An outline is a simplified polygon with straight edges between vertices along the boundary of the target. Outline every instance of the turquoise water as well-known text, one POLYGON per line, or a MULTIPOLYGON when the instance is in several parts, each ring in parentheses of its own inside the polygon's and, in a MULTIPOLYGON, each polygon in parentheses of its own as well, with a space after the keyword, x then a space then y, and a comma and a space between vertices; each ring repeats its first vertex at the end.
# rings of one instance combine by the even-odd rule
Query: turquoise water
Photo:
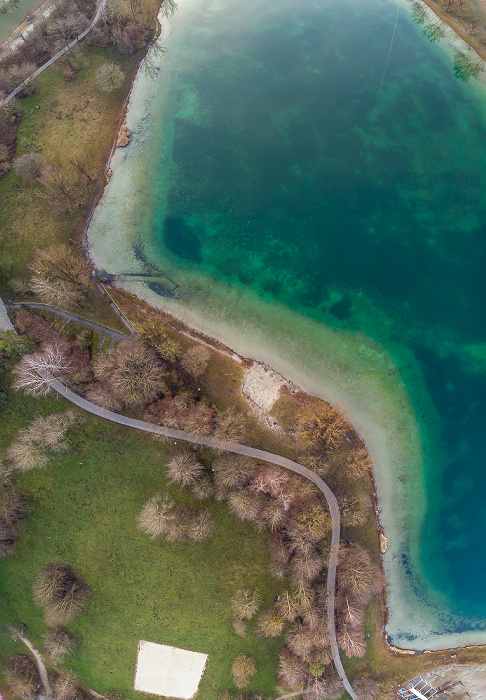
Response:
MULTIPOLYGON (((390 586, 389 602, 400 622, 387 628, 394 645, 419 649, 459 642, 461 633, 479 633, 466 639, 486 642, 486 546, 486 488, 484 470, 486 451, 486 345, 484 312, 486 244, 486 101, 479 89, 454 80, 450 53, 426 40, 403 6, 376 0, 262 0, 241 5, 232 0, 211 3, 199 0, 176 16, 160 76, 160 100, 152 103, 152 116, 135 121, 133 149, 144 155, 145 167, 125 165, 132 177, 132 198, 117 196, 115 180, 95 223, 94 238, 110 228, 110 252, 97 257, 110 272, 140 272, 147 257, 180 285, 178 304, 202 312, 203 300, 218 292, 223 309, 225 293, 235 329, 244 335, 249 316, 238 309, 254 305, 255 317, 264 318, 263 308, 289 314, 284 344, 297 348, 303 342, 300 324, 310 318, 319 327, 341 331, 343 354, 356 352, 350 343, 361 337, 380 358, 375 367, 360 365, 348 384, 379 381, 406 387, 424 451, 420 477, 399 458, 384 508, 404 512, 389 563, 402 581, 390 586), (125 237, 136 249, 138 262, 117 261, 112 236, 125 237), (410 597, 398 593, 406 585, 431 617, 414 629, 410 597), (380 87, 396 21, 396 31, 381 92, 380 87), (124 212, 116 231, 116 206, 124 212), (427 506, 418 495, 423 481, 427 506)), ((326 352, 313 329, 302 357, 301 373, 316 377, 311 355, 326 352)), ((394 419, 393 440, 415 441, 394 419)), ((267 323, 257 333, 272 333, 272 313, 266 311, 267 323)), ((394 402, 405 415, 410 409, 403 395, 394 402)))

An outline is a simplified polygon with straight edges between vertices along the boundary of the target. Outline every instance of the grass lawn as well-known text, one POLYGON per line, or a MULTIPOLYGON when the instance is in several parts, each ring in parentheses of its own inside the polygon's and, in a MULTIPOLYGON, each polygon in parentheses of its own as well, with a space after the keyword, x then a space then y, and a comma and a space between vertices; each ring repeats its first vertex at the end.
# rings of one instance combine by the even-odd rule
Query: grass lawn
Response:
MULTIPOLYGON (((75 82, 65 82, 62 77, 65 64, 62 59, 38 76, 39 86, 34 95, 21 100, 23 116, 18 130, 16 156, 35 151, 41 153, 49 164, 59 167, 69 173, 77 173, 68 160, 81 156, 88 162, 91 176, 95 178, 103 176, 105 164, 119 121, 121 108, 138 60, 138 56, 122 57, 115 48, 102 49, 84 46, 79 61, 80 69, 75 82), (116 62, 126 73, 125 86, 110 93, 100 93, 95 86, 95 72, 106 61, 116 62)), ((40 194, 42 187, 21 181, 12 170, 0 180, 0 255, 4 256, 3 277, 0 273, 0 290, 4 298, 13 298, 7 283, 9 278, 16 277, 27 279, 32 273, 25 267, 32 259, 35 247, 45 248, 53 243, 68 243, 71 237, 77 241, 95 185, 83 186, 85 190, 79 207, 71 214, 56 211, 40 194), (4 265, 7 257, 11 265, 4 265)), ((82 306, 72 310, 91 319, 123 331, 124 327, 110 306, 107 298, 99 293, 82 306)))
MULTIPOLYGON (((73 669, 81 681, 100 692, 119 691, 132 698, 142 696, 132 690, 138 640, 142 639, 210 654, 200 688, 202 698, 216 698, 223 689, 234 689, 230 669, 236 653, 250 653, 257 663, 257 673, 249 689, 274 696, 278 655, 283 639, 269 640, 250 634, 239 638, 233 631, 229 600, 237 588, 248 587, 261 591, 264 606, 269 606, 284 585, 267 574, 266 534, 233 517, 226 506, 213 502, 209 505, 217 522, 217 533, 204 543, 167 543, 164 539, 151 540, 136 529, 136 517, 146 499, 157 491, 169 491, 174 500, 201 506, 188 492, 167 484, 163 466, 179 446, 155 441, 151 437, 90 417, 84 425, 71 433, 72 451, 55 456, 47 468, 18 475, 19 486, 29 497, 33 510, 19 541, 18 554, 0 562, 0 595, 3 602, 0 613, 0 653, 4 663, 8 655, 25 651, 21 644, 13 642, 5 630, 5 624, 24 622, 29 626, 26 635, 40 648, 45 630, 42 611, 32 603, 31 586, 42 565, 53 560, 68 563, 89 584, 93 596, 84 611, 69 625, 78 646, 64 664, 73 669)), ((10 396, 2 416, 2 449, 8 445, 19 426, 27 424, 34 416, 68 407, 61 399, 32 400, 15 393, 10 396)))

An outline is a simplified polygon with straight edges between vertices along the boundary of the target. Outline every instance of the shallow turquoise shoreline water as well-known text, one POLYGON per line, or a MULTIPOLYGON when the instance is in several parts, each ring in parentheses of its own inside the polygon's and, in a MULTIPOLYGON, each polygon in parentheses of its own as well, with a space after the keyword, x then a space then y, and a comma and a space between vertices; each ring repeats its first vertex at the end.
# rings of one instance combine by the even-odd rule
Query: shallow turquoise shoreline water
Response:
POLYGON ((320 0, 293 5, 285 0, 265 0, 240 6, 232 1, 182 0, 156 81, 139 76, 127 120, 135 135, 129 149, 114 156, 114 175, 90 230, 91 251, 98 266, 117 273, 144 273, 153 265, 179 285, 175 298, 156 296, 172 287, 169 281, 154 289, 127 279, 122 284, 221 339, 240 352, 267 361, 309 391, 344 403, 375 457, 381 518, 391 546, 385 557, 390 615, 387 631, 393 644, 407 648, 441 648, 486 641, 486 600, 481 586, 486 569, 483 539, 486 525, 485 486, 481 471, 485 453, 485 238, 486 191, 484 180, 486 101, 477 89, 453 79, 451 55, 426 40, 401 6, 383 90, 378 94, 399 6, 374 0, 320 0))

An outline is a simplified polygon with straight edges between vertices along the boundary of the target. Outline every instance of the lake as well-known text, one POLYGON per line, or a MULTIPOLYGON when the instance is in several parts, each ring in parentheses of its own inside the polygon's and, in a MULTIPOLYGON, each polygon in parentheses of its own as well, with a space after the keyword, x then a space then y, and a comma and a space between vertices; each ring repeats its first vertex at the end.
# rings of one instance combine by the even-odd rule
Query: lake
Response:
POLYGON ((117 151, 112 162, 113 175, 89 231, 91 254, 98 267, 127 275, 121 285, 243 353, 270 364, 308 391, 343 404, 374 457, 381 521, 390 545, 384 558, 390 611, 386 632, 395 646, 420 650, 486 643, 486 600, 483 583, 486 572, 486 480, 484 476, 486 445, 486 325, 484 312, 486 243, 486 101, 483 87, 454 78, 452 46, 430 42, 412 20, 408 4, 373 0, 250 0, 242 6, 233 0, 181 0, 173 20, 163 22, 164 55, 154 54, 136 80, 126 122, 134 134, 129 148, 117 151), (128 277, 161 270, 161 284, 147 285, 128 277))

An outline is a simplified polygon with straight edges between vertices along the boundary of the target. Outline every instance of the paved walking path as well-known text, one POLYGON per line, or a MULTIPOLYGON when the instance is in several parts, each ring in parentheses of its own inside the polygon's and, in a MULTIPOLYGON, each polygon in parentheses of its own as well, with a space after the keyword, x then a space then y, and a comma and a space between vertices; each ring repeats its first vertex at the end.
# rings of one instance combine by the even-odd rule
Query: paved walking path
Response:
POLYGON ((7 626, 9 630, 18 637, 31 652, 36 660, 43 689, 45 696, 51 698, 53 695, 46 668, 42 657, 40 653, 32 644, 17 628, 11 624, 7 626))
POLYGON ((0 101, 0 107, 8 103, 12 99, 27 85, 39 75, 47 68, 57 61, 61 57, 82 40, 94 27, 104 12, 107 0, 101 0, 94 18, 88 27, 83 32, 38 69, 28 77, 2 101, 0 101))
MULTIPOLYGON (((103 342, 106 337, 112 337, 111 349, 113 343, 117 340, 121 340, 135 337, 136 333, 132 330, 130 335, 105 326, 89 320, 83 317, 47 304, 32 302, 20 302, 18 303, 11 303, 7 304, 7 308, 12 309, 33 308, 48 311, 68 321, 73 320, 91 328, 96 331, 101 332, 103 342)), ((0 304, 0 330, 1 328, 1 302, 0 304)))
POLYGON ((335 495, 323 479, 306 467, 285 457, 247 446, 210 437, 201 436, 186 432, 153 424, 118 414, 98 406, 73 392, 59 381, 44 373, 39 373, 48 378, 51 387, 65 398, 79 407, 97 416, 122 425, 143 431, 172 438, 175 442, 179 440, 247 456, 259 460, 275 464, 307 478, 315 484, 324 496, 328 505, 332 521, 332 538, 326 586, 327 590, 327 607, 328 625, 333 661, 339 676, 349 696, 354 700, 359 700, 347 677, 341 661, 336 637, 335 614, 335 591, 340 535, 340 511, 335 495))

